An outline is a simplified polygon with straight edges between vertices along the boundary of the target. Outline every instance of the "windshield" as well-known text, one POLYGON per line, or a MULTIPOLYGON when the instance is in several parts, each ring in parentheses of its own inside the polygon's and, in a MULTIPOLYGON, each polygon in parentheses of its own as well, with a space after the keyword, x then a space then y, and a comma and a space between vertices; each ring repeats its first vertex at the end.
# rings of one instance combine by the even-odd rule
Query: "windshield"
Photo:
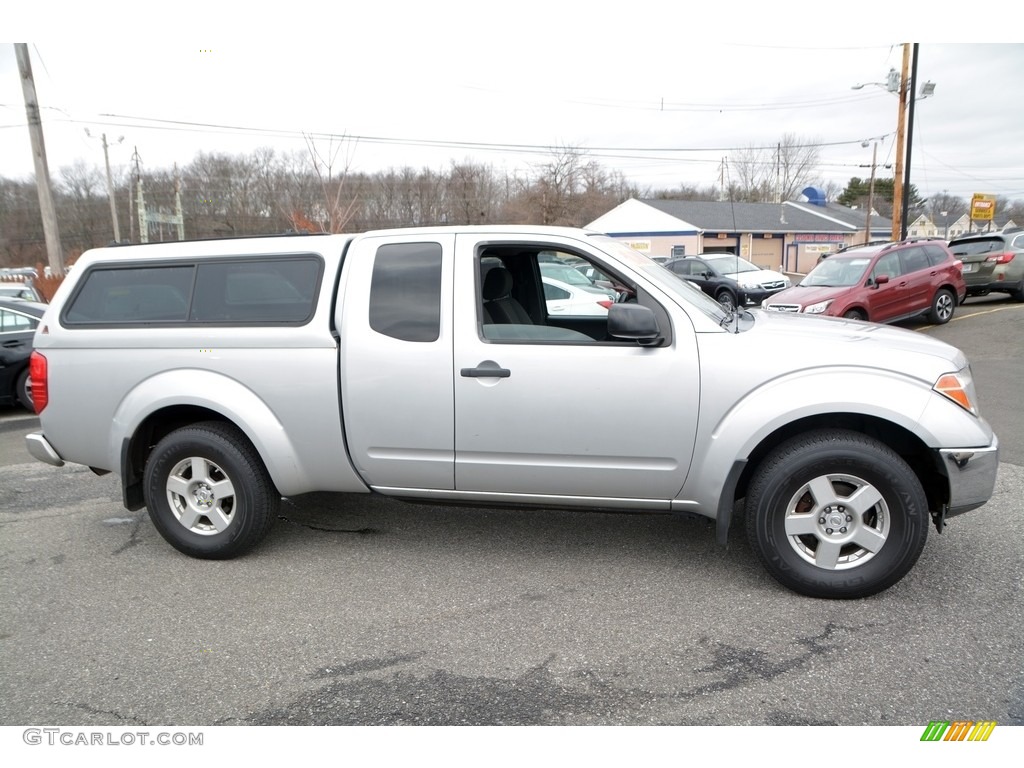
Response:
POLYGON ((843 287, 856 285, 864 279, 867 269, 871 262, 871 258, 865 257, 859 257, 845 258, 833 256, 818 265, 801 281, 800 285, 810 287, 843 287))
POLYGON ((742 258, 732 255, 724 255, 711 258, 704 256, 703 259, 721 273, 737 273, 755 271, 761 271, 760 267, 742 258))
POLYGON ((688 305, 696 308, 719 324, 729 314, 719 303, 705 293, 691 281, 685 279, 649 257, 609 237, 602 236, 593 238, 599 242, 602 249, 612 254, 631 267, 643 272, 646 277, 667 293, 675 295, 688 305))
POLYGON ((572 285, 589 286, 593 284, 591 280, 574 267, 544 263, 540 263, 540 267, 542 274, 572 285))

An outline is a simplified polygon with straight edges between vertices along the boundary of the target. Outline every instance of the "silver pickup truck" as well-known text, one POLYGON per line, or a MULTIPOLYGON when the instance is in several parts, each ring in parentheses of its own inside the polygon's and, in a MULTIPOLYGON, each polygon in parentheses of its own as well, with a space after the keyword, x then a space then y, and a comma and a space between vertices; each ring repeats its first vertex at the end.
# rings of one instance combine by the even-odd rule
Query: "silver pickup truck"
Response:
POLYGON ((86 252, 60 289, 38 328, 31 367, 33 392, 42 430, 25 438, 32 456, 57 466, 69 461, 119 475, 127 509, 146 507, 157 530, 179 551, 201 558, 233 558, 260 543, 275 519, 281 497, 311 492, 361 492, 438 503, 690 513, 714 519, 723 545, 736 510, 742 510, 751 547, 776 580, 805 595, 838 598, 863 597, 890 587, 908 572, 923 549, 931 520, 941 532, 948 518, 983 505, 993 492, 998 462, 998 439, 980 416, 969 366, 961 351, 913 332, 855 321, 746 310, 730 312, 657 263, 606 236, 576 229, 531 227, 455 227, 383 231, 354 235, 292 236, 112 247, 86 252), (542 280, 542 264, 596 269, 620 290, 617 296, 542 280))

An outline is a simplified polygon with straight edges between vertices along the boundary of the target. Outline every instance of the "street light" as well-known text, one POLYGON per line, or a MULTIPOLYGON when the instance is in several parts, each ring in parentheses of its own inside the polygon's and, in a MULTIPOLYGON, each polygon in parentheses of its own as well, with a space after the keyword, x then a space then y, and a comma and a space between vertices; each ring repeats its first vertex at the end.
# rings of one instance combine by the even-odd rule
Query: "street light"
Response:
MULTIPOLYGON (((904 43, 902 74, 891 68, 886 83, 860 83, 850 87, 858 91, 866 85, 874 85, 884 88, 891 93, 898 91, 899 100, 897 134, 897 151, 894 178, 894 191, 892 229, 892 240, 906 239, 909 196, 906 192, 909 188, 915 105, 915 99, 911 85, 916 82, 918 43, 913 44, 912 70, 908 78, 911 59, 911 44, 904 43), (906 110, 908 91, 910 95, 909 102, 909 118, 906 110), (906 149, 906 160, 904 168, 904 145, 906 149)), ((918 99, 926 98, 934 94, 935 84, 928 80, 921 87, 918 99)))

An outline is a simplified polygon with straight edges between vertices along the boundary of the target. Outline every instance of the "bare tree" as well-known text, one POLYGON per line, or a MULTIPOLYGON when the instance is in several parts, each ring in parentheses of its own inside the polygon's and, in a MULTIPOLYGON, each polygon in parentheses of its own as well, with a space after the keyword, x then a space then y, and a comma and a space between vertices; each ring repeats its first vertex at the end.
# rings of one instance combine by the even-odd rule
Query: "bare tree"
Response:
POLYGON ((109 202, 106 195, 104 179, 98 168, 88 166, 80 160, 70 166, 61 168, 59 172, 60 179, 56 196, 62 203, 58 208, 58 216, 63 241, 70 251, 80 253, 89 248, 105 244, 113 240, 112 222, 109 216, 109 202), (101 214, 105 209, 106 215, 101 214))
POLYGON ((322 152, 317 146, 313 137, 305 134, 306 144, 310 159, 322 193, 322 208, 318 211, 321 229, 325 232, 337 233, 342 232, 353 216, 358 200, 354 197, 346 197, 346 181, 349 172, 354 145, 344 135, 339 139, 333 136, 329 137, 326 149, 322 152))
POLYGON ((817 140, 802 140, 794 134, 785 134, 775 146, 770 148, 751 146, 734 154, 730 159, 730 187, 733 192, 733 199, 749 202, 776 202, 796 199, 804 188, 810 185, 818 173, 819 153, 817 140))
POLYGON ((496 195, 496 186, 492 171, 488 166, 480 165, 466 161, 462 163, 452 163, 449 174, 448 187, 449 208, 453 215, 452 224, 480 224, 493 220, 496 195))

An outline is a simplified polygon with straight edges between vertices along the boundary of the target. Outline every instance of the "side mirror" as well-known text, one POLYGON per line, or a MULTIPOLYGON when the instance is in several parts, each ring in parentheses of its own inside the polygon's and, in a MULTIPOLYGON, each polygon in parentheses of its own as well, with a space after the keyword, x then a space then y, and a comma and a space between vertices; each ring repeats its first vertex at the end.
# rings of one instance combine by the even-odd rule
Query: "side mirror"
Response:
POLYGON ((620 303, 611 305, 608 314, 608 333, 615 338, 635 340, 641 343, 652 344, 660 340, 661 336, 656 317, 652 309, 636 304, 624 304, 620 303))
POLYGON ((879 286, 887 284, 889 281, 889 275, 883 274, 876 277, 874 281, 875 287, 879 287, 879 286))

